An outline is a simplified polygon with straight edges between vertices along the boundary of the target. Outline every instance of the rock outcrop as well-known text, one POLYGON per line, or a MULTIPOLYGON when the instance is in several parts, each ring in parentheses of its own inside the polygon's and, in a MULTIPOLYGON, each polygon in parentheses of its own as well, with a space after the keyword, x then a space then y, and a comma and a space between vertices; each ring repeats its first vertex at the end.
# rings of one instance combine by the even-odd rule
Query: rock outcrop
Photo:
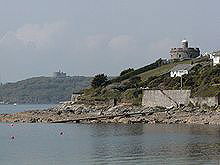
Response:
POLYGON ((71 102, 66 102, 60 105, 49 109, 43 110, 34 110, 22 112, 11 114, 0 114, 0 122, 7 122, 11 123, 17 122, 40 123, 51 123, 59 121, 63 121, 76 120, 84 118, 92 118, 92 120, 83 120, 79 122, 86 123, 147 123, 152 124, 156 123, 171 124, 177 124, 181 123, 192 124, 220 124, 220 108, 216 107, 211 109, 208 109, 196 107, 192 107, 170 108, 169 109, 158 107, 154 108, 133 106, 126 104, 122 104, 112 107, 105 105, 95 105, 79 104, 71 102), (101 116, 101 118, 94 119, 96 118, 101 116), (134 114, 136 115, 129 115, 134 114))

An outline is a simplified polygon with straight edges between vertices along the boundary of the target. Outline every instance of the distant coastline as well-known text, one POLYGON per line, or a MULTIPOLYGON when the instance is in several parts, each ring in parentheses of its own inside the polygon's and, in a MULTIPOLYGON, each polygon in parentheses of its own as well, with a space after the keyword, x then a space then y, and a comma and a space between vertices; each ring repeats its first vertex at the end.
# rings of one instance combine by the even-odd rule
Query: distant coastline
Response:
POLYGON ((55 77, 45 77, 41 76, 43 77, 34 77, 13 83, 7 83, 0 86, 0 104, 15 104, 13 103, 20 104, 51 104, 58 103, 62 101, 65 101, 70 99, 73 92, 77 92, 81 90, 90 86, 90 83, 92 79, 92 77, 77 76, 55 77))

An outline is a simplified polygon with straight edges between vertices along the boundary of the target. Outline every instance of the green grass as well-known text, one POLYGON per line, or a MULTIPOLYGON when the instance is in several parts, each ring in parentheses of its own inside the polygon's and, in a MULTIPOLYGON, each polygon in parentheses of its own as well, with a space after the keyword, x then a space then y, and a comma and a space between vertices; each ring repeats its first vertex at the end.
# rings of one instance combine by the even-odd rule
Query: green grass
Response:
POLYGON ((117 99, 118 101, 131 103, 134 105, 141 105, 142 94, 140 88, 141 87, 148 87, 152 89, 180 89, 180 77, 172 78, 167 73, 174 67, 179 64, 189 64, 194 63, 201 64, 195 66, 189 74, 183 76, 183 89, 190 89, 192 92, 192 96, 216 96, 220 91, 220 74, 220 66, 213 67, 209 59, 201 58, 203 59, 198 59, 181 61, 168 64, 162 65, 158 62, 142 67, 138 69, 123 76, 116 77, 114 81, 110 81, 108 82, 115 85, 111 86, 108 84, 99 88, 94 89, 92 88, 84 90, 84 94, 81 99, 90 100, 106 100, 117 99), (137 82, 132 82, 132 78, 134 78, 141 77, 137 82))
POLYGON ((195 96, 206 97, 210 97, 217 96, 220 92, 220 85, 218 86, 207 86, 199 88, 198 91, 193 95, 195 96))
POLYGON ((162 66, 152 70, 150 70, 141 74, 140 74, 136 76, 140 76, 142 80, 143 81, 147 80, 149 77, 154 76, 158 76, 164 74, 168 72, 175 66, 179 64, 191 64, 191 60, 184 60, 186 61, 177 62, 169 64, 163 65, 162 66))

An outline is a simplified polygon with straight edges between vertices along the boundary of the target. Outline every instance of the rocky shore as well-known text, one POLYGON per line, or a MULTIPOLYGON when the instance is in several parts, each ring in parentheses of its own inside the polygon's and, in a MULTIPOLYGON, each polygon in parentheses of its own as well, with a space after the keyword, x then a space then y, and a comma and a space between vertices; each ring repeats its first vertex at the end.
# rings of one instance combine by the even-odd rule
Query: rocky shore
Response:
POLYGON ((15 123, 17 122, 22 123, 47 123, 62 122, 86 118, 91 120, 80 120, 80 123, 131 123, 147 123, 152 124, 156 123, 171 124, 178 123, 193 124, 213 124, 220 125, 220 107, 208 108, 192 107, 170 108, 155 107, 155 108, 144 107, 134 106, 126 104, 121 104, 113 107, 106 105, 90 105, 79 103, 70 102, 66 102, 50 109, 40 110, 35 110, 20 112, 12 114, 0 114, 0 122, 15 123), (101 116, 101 118, 95 118, 101 116))

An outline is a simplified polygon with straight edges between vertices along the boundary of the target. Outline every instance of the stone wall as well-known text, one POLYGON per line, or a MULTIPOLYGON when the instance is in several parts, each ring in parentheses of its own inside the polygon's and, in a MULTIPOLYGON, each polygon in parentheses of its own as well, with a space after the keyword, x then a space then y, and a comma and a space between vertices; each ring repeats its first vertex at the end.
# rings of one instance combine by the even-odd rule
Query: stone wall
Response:
POLYGON ((218 97, 220 96, 217 96, 213 97, 198 97, 190 98, 191 103, 195 106, 197 105, 201 106, 205 105, 210 106, 210 107, 219 105, 219 103, 218 99, 219 101, 218 97))
POLYGON ((198 57, 200 55, 200 51, 199 48, 185 48, 187 49, 179 48, 172 48, 170 51, 171 60, 172 59, 189 59, 198 57))
POLYGON ((165 107, 173 107, 171 106, 177 107, 181 105, 187 105, 189 104, 191 91, 189 90, 144 90, 143 92, 142 105, 148 107, 154 107, 158 106, 165 107))

